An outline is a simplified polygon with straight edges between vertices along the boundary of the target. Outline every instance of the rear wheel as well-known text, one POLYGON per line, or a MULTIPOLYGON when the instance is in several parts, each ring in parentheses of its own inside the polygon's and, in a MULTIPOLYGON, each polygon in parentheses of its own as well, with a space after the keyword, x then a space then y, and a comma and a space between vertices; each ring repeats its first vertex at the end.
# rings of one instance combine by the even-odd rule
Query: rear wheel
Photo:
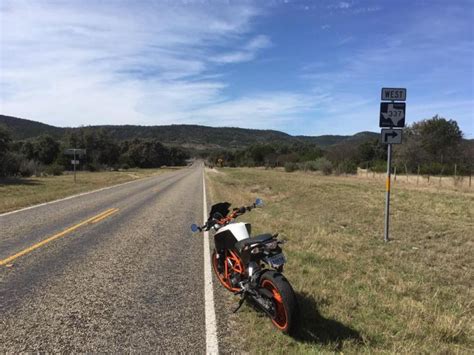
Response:
POLYGON ((274 303, 274 314, 271 320, 274 325, 280 330, 285 333, 290 333, 296 313, 296 298, 293 290, 287 279, 282 274, 272 271, 263 273, 260 282, 261 287, 270 291, 273 295, 272 300, 274 303))

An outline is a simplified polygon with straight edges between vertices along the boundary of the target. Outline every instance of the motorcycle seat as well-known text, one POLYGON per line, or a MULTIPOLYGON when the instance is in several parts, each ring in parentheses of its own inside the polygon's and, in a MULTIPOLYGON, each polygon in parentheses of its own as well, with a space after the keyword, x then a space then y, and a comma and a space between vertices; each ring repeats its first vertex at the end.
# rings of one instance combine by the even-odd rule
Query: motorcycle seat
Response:
POLYGON ((273 238, 272 234, 263 234, 245 239, 244 239, 236 243, 235 246, 239 252, 243 252, 242 251, 246 246, 250 246, 250 245, 263 243, 273 238))

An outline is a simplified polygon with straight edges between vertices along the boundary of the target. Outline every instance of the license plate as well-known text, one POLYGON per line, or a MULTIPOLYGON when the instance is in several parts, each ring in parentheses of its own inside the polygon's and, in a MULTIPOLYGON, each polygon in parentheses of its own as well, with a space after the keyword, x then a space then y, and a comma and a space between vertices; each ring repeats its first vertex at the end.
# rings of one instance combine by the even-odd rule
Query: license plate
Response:
POLYGON ((285 264, 286 260, 286 259, 283 253, 282 253, 275 255, 267 258, 267 259, 269 263, 272 267, 277 268, 285 264))

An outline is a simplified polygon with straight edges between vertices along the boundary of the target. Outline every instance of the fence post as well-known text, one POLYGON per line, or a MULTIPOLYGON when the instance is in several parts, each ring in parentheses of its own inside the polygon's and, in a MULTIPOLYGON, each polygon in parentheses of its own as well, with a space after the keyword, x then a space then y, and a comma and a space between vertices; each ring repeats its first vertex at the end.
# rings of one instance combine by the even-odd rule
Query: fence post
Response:
POLYGON ((406 178, 407 182, 409 181, 408 172, 406 162, 404 165, 406 174, 406 178))
POLYGON ((454 186, 457 186, 458 181, 457 180, 457 164, 454 164, 454 186))
POLYGON ((394 170, 394 181, 396 181, 397 173, 397 168, 395 165, 394 170))
POLYGON ((472 172, 470 172, 469 179, 469 189, 471 186, 471 184, 472 172))
POLYGON ((417 171, 417 186, 419 182, 420 169, 420 166, 418 164, 417 171))

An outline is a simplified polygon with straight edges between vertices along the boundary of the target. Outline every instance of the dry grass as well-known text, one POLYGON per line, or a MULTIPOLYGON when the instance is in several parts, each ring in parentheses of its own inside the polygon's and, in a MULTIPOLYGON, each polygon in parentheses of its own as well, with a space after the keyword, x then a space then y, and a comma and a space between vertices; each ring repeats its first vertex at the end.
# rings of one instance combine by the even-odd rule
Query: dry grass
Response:
MULTIPOLYGON (((393 185, 397 184, 406 187, 414 187, 417 189, 422 189, 426 188, 433 189, 449 189, 464 192, 474 192, 474 180, 468 176, 456 176, 458 177, 450 176, 417 175, 409 174, 399 173, 395 175, 392 173, 392 179, 393 185)), ((386 173, 379 173, 369 172, 364 169, 358 169, 357 177, 364 179, 376 179, 385 181, 386 177, 386 173)))
POLYGON ((170 169, 134 169, 122 172, 81 172, 77 173, 77 183, 74 185, 73 175, 69 174, 60 176, 14 179, 0 179, 0 213, 11 211, 20 208, 61 198, 79 193, 96 189, 146 177, 168 171, 170 169))
POLYGON ((266 206, 243 217, 253 224, 254 232, 278 232, 286 240, 285 251, 289 260, 285 273, 297 293, 301 311, 299 324, 293 337, 285 336, 276 331, 268 320, 248 308, 242 310, 239 317, 241 323, 234 337, 249 352, 303 353, 320 352, 453 353, 474 353, 473 291, 474 247, 474 194, 450 190, 417 189, 412 186, 395 185, 392 191, 392 242, 383 244, 384 183, 378 180, 362 179, 355 177, 328 177, 299 173, 290 173, 252 169, 221 169, 222 174, 207 174, 213 202, 227 200, 238 206, 260 197, 264 199, 266 206))

